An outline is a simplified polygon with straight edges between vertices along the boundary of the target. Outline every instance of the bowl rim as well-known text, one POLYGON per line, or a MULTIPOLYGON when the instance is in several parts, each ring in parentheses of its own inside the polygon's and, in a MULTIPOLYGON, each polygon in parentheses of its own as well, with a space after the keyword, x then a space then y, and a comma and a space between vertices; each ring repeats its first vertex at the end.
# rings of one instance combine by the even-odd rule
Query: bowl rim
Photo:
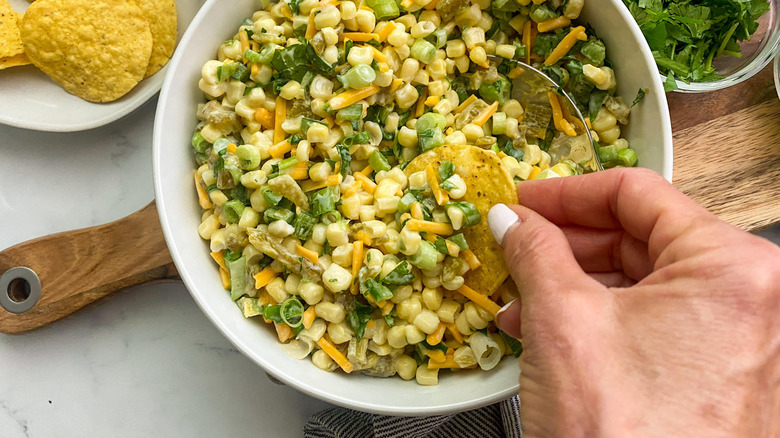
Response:
MULTIPOLYGON (((166 243, 184 283, 196 303, 211 322, 236 348, 258 365, 265 372, 299 391, 327 402, 353 409, 387 415, 413 416, 447 414, 480 407, 503 400, 517 393, 519 386, 518 381, 489 395, 457 402, 443 402, 434 407, 416 407, 388 406, 376 403, 356 402, 337 393, 310 386, 284 369, 282 365, 265 359, 244 338, 225 323, 222 314, 214 309, 202 298, 190 263, 173 230, 179 221, 173 211, 165 207, 170 204, 164 185, 163 152, 165 148, 163 142, 165 130, 163 116, 166 112, 167 102, 173 97, 171 89, 179 78, 173 76, 177 69, 172 67, 164 80, 158 102, 153 131, 153 165, 154 185, 158 206, 158 213, 166 243)), ((661 173, 668 180, 672 180, 672 139, 670 117, 661 81, 655 76, 650 78, 653 93, 648 93, 646 98, 653 99, 659 110, 659 122, 664 129, 659 136, 663 147, 664 161, 661 173)), ((641 54, 648 66, 654 66, 652 55, 638 27, 620 0, 604 0, 611 2, 624 20, 641 49, 641 54)), ((220 6, 220 0, 207 0, 193 20, 181 40, 181 46, 186 47, 213 9, 220 6)), ((186 55, 183 49, 175 53, 170 62, 175 68, 186 55)))

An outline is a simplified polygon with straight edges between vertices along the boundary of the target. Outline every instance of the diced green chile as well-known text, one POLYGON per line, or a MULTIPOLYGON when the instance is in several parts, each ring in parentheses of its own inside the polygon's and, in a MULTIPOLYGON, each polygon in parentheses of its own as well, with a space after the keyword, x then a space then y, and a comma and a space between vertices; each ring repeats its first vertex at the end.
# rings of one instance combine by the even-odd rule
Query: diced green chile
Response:
POLYGON ((479 86, 479 94, 484 100, 490 103, 497 101, 501 104, 505 103, 511 97, 511 82, 502 76, 500 76, 497 80, 491 84, 488 84, 484 82, 479 86))
POLYGON ((246 257, 240 257, 236 260, 228 262, 228 269, 230 273, 231 287, 231 299, 234 301, 241 297, 245 293, 246 289, 247 270, 246 269, 246 257))

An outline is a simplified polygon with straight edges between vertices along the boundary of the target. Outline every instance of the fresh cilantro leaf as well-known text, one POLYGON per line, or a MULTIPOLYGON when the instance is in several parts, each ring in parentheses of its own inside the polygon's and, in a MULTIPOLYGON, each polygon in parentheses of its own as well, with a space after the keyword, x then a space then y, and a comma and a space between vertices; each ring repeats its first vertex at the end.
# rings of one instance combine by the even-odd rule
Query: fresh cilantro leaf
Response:
POLYGON ((414 275, 409 269, 406 261, 400 263, 389 273, 383 278, 381 280, 382 283, 393 285, 407 285, 411 284, 414 280, 414 275))

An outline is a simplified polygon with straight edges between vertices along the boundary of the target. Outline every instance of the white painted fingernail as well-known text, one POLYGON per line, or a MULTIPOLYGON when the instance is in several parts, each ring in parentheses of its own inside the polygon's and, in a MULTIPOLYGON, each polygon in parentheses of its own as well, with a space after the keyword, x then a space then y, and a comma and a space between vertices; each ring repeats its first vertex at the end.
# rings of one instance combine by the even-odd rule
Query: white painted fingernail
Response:
POLYGON ((513 304, 515 300, 513 300, 506 304, 502 307, 500 309, 496 314, 496 321, 498 320, 500 315, 505 311, 513 304))
POLYGON ((510 209, 504 204, 495 204, 490 210, 488 214, 488 221, 489 227, 497 243, 502 244, 504 236, 508 229, 513 225, 518 222, 518 217, 516 213, 510 209))

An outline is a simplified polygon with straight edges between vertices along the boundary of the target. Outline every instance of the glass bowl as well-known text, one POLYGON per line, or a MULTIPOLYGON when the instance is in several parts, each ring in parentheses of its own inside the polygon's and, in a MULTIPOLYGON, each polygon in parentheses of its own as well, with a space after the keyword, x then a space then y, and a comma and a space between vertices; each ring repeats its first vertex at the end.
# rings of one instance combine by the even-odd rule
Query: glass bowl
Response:
POLYGON ((769 0, 770 10, 758 20, 759 26, 749 41, 744 41, 740 43, 743 57, 739 58, 727 56, 723 56, 713 61, 722 79, 708 82, 695 82, 687 83, 677 80, 678 92, 687 93, 698 93, 719 90, 745 81, 766 67, 780 50, 780 0, 769 0))
POLYGON ((780 54, 775 58, 774 65, 774 80, 775 86, 778 96, 779 100, 780 98, 780 54))

